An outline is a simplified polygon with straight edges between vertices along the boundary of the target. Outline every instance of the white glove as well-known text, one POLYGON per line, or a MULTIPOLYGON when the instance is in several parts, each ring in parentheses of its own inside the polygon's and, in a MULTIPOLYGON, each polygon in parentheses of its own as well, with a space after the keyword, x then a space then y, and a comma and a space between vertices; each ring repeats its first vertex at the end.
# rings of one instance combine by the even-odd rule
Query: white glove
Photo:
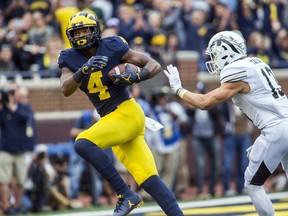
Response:
POLYGON ((170 64, 170 65, 167 66, 167 70, 164 70, 165 75, 168 77, 169 83, 171 88, 176 94, 182 98, 183 98, 185 92, 186 94, 187 90, 183 89, 182 86, 179 74, 177 67, 174 66, 170 64))

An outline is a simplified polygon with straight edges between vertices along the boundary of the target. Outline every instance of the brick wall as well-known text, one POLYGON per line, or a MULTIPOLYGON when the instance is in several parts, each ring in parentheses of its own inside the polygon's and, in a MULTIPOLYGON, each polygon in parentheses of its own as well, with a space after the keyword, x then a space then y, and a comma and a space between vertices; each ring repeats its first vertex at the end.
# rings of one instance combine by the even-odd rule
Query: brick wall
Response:
POLYGON ((37 88, 30 89, 30 102, 35 112, 40 112, 61 111, 80 110, 84 109, 93 108, 92 107, 86 96, 83 92, 79 91, 76 91, 72 96, 68 97, 64 97, 61 92, 60 88, 50 87, 43 87, 45 88, 38 87, 40 88, 35 89, 37 88))

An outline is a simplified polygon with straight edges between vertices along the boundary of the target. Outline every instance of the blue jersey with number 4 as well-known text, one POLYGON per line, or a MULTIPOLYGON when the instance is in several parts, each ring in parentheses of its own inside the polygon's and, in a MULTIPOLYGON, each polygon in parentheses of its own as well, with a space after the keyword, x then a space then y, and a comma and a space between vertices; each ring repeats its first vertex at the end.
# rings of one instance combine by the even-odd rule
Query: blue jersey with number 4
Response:
MULTIPOLYGON (((101 117, 102 117, 114 110, 120 104, 124 101, 130 98, 130 95, 127 87, 122 87, 115 85, 108 76, 109 71, 114 67, 121 63, 121 59, 129 49, 127 42, 122 37, 114 36, 113 37, 103 38, 100 43, 98 47, 95 55, 107 56, 108 60, 107 64, 103 70, 96 70, 86 75, 81 83, 80 88, 87 96, 97 110, 101 117)), ((72 72, 76 72, 81 66, 89 60, 84 54, 76 49, 72 48, 61 51, 58 60, 58 65, 60 69, 65 67, 69 68, 72 72)))

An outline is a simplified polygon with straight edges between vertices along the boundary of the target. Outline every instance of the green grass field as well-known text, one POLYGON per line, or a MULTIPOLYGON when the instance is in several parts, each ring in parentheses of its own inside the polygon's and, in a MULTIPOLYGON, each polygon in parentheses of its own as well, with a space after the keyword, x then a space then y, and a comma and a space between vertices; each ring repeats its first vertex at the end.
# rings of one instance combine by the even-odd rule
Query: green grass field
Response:
MULTIPOLYGON (((183 201, 179 200, 179 204, 184 213, 185 216, 236 216, 240 215, 247 216, 258 216, 249 198, 246 194, 242 196, 239 196, 220 198, 201 200, 189 200, 183 201)), ((41 216, 45 215, 54 216, 107 216, 112 215, 113 210, 113 206, 109 207, 103 207, 93 208, 91 207, 83 209, 71 210, 52 212, 47 212, 39 214, 27 214, 30 216, 41 216)), ((269 196, 273 202, 276 212, 276 216, 288 216, 288 191, 277 193, 270 193, 269 196)), ((165 215, 158 206, 155 202, 146 202, 139 208, 134 210, 131 216, 165 216, 165 215)))

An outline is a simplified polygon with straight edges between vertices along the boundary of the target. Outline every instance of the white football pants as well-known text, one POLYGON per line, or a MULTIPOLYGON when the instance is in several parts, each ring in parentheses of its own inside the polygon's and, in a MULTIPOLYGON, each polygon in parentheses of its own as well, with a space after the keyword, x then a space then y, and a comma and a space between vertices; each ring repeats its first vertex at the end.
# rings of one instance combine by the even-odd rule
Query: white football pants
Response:
POLYGON ((254 144, 248 153, 249 160, 249 164, 245 172, 245 186, 246 190, 250 197, 257 212, 261 216, 274 216, 275 214, 273 206, 264 189, 263 186, 264 183, 267 178, 267 173, 273 173, 280 163, 285 171, 288 178, 288 120, 279 124, 269 128, 264 129, 254 143, 254 144), (259 168, 263 161, 266 166, 268 171, 259 171, 259 168), (256 179, 260 180, 261 184, 253 184, 253 179, 256 179))

